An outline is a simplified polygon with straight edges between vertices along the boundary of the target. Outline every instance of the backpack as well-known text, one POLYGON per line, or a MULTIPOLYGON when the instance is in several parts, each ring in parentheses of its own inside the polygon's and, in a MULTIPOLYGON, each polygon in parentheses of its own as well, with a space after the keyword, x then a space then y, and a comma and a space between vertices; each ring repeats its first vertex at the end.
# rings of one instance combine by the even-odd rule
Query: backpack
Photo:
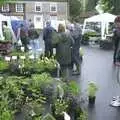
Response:
POLYGON ((55 47, 56 47, 56 46, 59 42, 59 38, 58 33, 54 30, 53 29, 51 36, 52 39, 51 40, 52 46, 55 47))

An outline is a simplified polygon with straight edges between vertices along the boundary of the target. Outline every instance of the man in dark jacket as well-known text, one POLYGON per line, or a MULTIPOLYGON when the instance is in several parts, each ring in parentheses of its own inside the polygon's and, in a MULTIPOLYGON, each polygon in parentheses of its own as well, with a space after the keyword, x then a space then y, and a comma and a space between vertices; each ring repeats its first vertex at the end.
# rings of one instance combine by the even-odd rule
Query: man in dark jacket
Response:
POLYGON ((22 24, 21 23, 20 30, 20 36, 19 36, 21 40, 22 44, 25 48, 25 51, 28 51, 28 43, 29 45, 28 36, 28 30, 26 30, 25 26, 22 24))
POLYGON ((81 30, 77 25, 77 24, 74 25, 73 23, 70 27, 70 32, 74 40, 74 45, 72 47, 72 65, 74 73, 72 74, 79 75, 80 73, 80 68, 81 60, 79 51, 80 47, 81 35, 81 30), (76 69, 74 72, 74 63, 76 65, 76 69))
POLYGON ((52 39, 52 33, 55 29, 51 26, 51 22, 49 20, 47 23, 46 21, 46 26, 43 31, 43 38, 45 45, 45 56, 47 57, 51 57, 53 54, 52 39))

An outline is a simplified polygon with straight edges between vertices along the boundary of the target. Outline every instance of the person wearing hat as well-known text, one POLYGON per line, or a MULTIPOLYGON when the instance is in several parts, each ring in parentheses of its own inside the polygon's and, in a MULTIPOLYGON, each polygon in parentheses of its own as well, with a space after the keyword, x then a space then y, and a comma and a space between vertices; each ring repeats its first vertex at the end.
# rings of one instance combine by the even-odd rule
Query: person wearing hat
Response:
POLYGON ((120 53, 119 55, 120 48, 120 44, 119 46, 120 42, 120 16, 117 16, 114 22, 115 24, 115 29, 112 31, 114 32, 113 39, 114 47, 114 51, 113 62, 115 65, 117 61, 118 62, 119 61, 120 63, 120 55, 119 57, 120 53))

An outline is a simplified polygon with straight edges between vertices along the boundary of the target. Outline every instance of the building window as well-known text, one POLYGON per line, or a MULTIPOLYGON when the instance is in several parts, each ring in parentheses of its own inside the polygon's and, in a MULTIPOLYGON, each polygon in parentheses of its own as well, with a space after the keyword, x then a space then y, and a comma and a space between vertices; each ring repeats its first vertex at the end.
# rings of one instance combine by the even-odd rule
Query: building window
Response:
POLYGON ((19 3, 17 3, 16 6, 16 12, 23 12, 23 4, 19 3))
POLYGON ((42 12, 42 3, 35 3, 35 12, 42 12))
POLYGON ((4 4, 2 7, 2 11, 5 12, 9 12, 9 4, 4 4))
POLYGON ((51 3, 50 6, 50 12, 57 12, 57 3, 51 3))

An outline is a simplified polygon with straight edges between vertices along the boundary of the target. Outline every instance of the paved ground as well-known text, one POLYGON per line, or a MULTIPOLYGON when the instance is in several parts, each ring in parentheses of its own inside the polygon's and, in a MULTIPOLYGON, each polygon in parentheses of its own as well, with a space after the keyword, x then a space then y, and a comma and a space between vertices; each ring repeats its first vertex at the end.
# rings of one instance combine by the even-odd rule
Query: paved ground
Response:
POLYGON ((84 51, 84 58, 82 66, 82 74, 80 80, 81 86, 83 92, 86 88, 89 80, 90 82, 91 80, 96 82, 99 88, 99 90, 97 94, 97 97, 95 106, 93 108, 89 108, 88 106, 89 114, 89 120, 120 120, 120 108, 114 108, 110 106, 109 105, 110 101, 112 97, 113 96, 120 95, 120 87, 117 82, 116 77, 116 69, 112 64, 112 56, 113 52, 112 51, 102 50, 96 47, 83 47, 84 51))

